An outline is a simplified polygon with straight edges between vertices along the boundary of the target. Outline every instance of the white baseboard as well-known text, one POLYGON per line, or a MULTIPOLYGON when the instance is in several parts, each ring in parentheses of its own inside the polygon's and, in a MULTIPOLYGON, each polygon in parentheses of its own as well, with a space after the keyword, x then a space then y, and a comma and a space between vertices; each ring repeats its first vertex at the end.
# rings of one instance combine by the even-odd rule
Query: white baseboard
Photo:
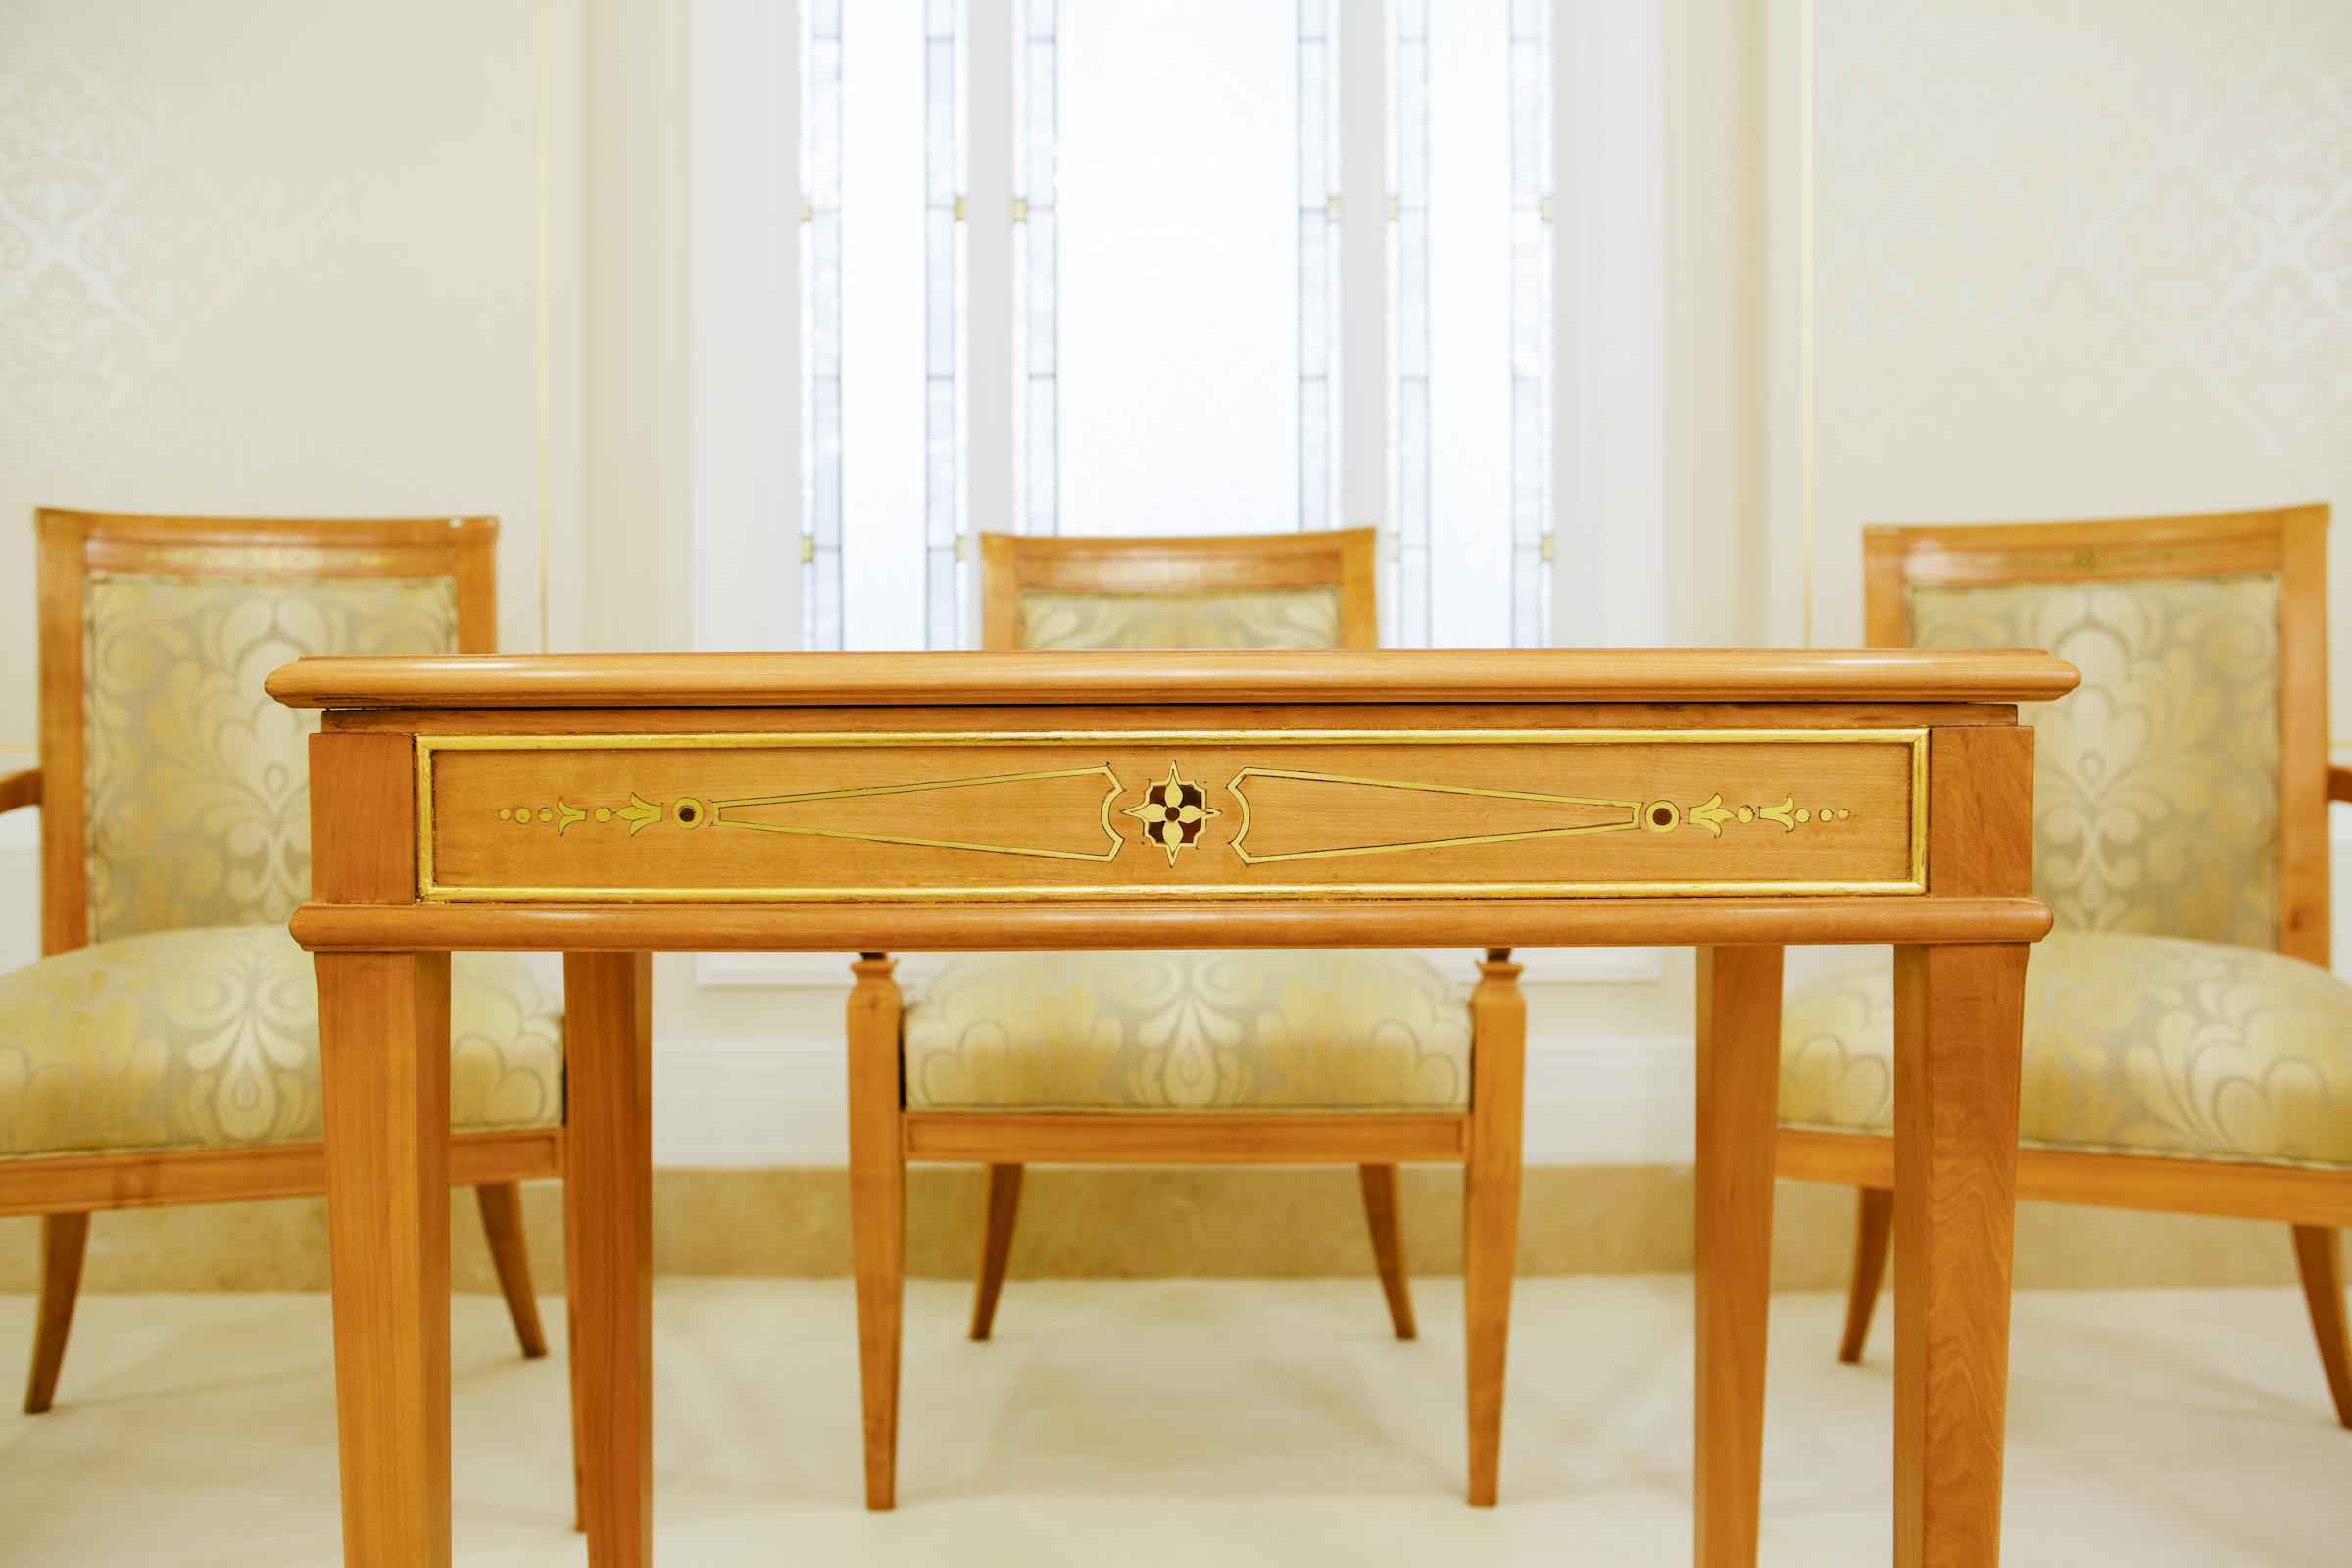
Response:
MULTIPOLYGON (((846 1164, 846 1072, 843 1042, 833 1039, 752 1041, 657 1040, 654 1050, 653 1153, 656 1165, 700 1167, 836 1166, 846 1164)), ((1542 1164, 1688 1163, 1692 1157, 1694 1114, 1694 1042, 1687 1037, 1584 1037, 1529 1043, 1525 1160, 1542 1164)))
MULTIPOLYGON (((694 972, 699 985, 715 988, 760 987, 848 989, 851 954, 760 953, 698 953, 694 972)), ((1523 984, 1656 982, 1662 975, 1662 960, 1657 948, 1547 948, 1515 950, 1514 958, 1524 966, 1523 984)), ((940 953, 897 954, 902 965, 899 976, 903 984, 913 984, 928 976, 947 956, 940 953)), ((1478 949, 1421 950, 1444 969, 1468 975, 1482 955, 1478 949)))

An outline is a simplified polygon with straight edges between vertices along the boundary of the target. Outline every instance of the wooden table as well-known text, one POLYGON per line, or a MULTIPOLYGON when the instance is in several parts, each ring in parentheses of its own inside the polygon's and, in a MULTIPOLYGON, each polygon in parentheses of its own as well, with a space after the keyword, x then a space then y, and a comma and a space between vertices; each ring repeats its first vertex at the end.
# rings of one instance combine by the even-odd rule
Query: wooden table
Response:
POLYGON ((650 951, 1131 947, 1698 945, 1697 1522, 1702 1564, 1750 1564, 1756 1540, 1783 943, 1896 943, 1896 1562, 1953 1568, 1997 1560, 2025 946, 2050 924, 2030 881, 2031 737, 2012 707, 2071 689, 2072 666, 2035 652, 1487 651, 1200 654, 707 655, 307 660, 275 672, 269 689, 289 706, 328 709, 312 752, 314 898, 291 922, 318 971, 346 1562, 401 1566, 450 1561, 447 952, 562 949, 566 956, 567 1217, 585 1522, 594 1564, 638 1566, 650 1558, 650 951), (1142 843, 1127 810, 1174 769, 1219 812, 1181 854, 1142 843))

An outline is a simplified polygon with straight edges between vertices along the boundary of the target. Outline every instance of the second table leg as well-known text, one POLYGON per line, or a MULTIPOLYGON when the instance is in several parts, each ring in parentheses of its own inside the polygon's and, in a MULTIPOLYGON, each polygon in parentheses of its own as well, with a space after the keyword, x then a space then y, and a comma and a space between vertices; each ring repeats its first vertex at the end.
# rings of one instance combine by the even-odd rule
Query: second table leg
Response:
POLYGON ((1698 949, 1696 1202, 1695 1559, 1700 1568, 1754 1568, 1758 1543, 1783 963, 1781 947, 1716 947, 1698 949))
POLYGON ((2026 945, 1897 947, 1895 973, 1895 1560, 1899 1568, 1994 1568, 1999 1551, 2026 945))
POLYGON ((321 953, 315 956, 318 995, 336 1397, 346 1568, 444 1568, 451 1560, 449 1207, 449 958, 447 953, 321 953))
POLYGON ((564 956, 567 1232, 580 1487, 579 1509, 593 1568, 645 1568, 651 1562, 652 1484, 652 1239, 650 1151, 650 955, 642 953, 569 953, 564 956))

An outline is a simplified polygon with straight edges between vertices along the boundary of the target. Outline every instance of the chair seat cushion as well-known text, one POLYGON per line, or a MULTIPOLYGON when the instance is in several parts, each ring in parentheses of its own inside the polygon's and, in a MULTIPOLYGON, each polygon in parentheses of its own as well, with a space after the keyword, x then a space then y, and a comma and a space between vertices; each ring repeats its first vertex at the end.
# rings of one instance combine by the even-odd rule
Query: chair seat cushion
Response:
MULTIPOLYGON (((2060 932, 2035 945, 2027 970, 2020 1142, 2041 1148, 2329 1168, 2352 1167, 2352 986, 2313 965, 2265 951, 2170 938, 2117 933, 2060 932)), ((1889 1133, 1892 1127, 1893 984, 1884 956, 1838 969, 1790 990, 1783 1019, 1780 1117, 1784 1125, 1833 1131, 1889 1133)))
MULTIPOLYGON (((0 977, 0 1158, 68 1153, 172 1151, 311 1143, 321 1139, 318 1007, 312 960, 282 927, 250 925, 189 929, 123 938, 57 955, 0 977)), ((452 958, 452 1128, 466 1131, 561 1125, 564 1108, 561 1004, 517 956, 496 954, 459 954, 452 958)))
POLYGON ((911 1109, 1215 1110, 1263 1109, 1459 1110, 1468 1105, 1471 1032, 1467 978, 1457 984, 1416 954, 1367 951, 1137 952, 981 954, 952 960, 908 1006, 903 1024, 906 1100, 911 1109))

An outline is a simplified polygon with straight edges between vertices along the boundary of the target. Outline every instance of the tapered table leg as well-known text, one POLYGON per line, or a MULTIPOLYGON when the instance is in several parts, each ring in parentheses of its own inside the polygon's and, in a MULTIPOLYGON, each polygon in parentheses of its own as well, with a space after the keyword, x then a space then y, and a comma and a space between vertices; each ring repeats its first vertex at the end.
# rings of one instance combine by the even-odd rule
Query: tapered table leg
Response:
POLYGON ((579 1509, 593 1568, 644 1568, 651 1562, 652 1484, 651 1362, 650 954, 575 953, 564 955, 567 1114, 565 1201, 570 1210, 572 1336, 578 1407, 579 1509))
POLYGON ((1899 1568, 1990 1568, 1998 1562, 2026 945, 1897 947, 1895 977, 1895 1560, 1899 1568))
POLYGON ((447 954, 318 953, 315 957, 318 992, 333 1325, 345 1559, 348 1568, 440 1568, 451 1561, 449 1324, 449 961, 447 954))
POLYGON ((1780 947, 1714 947, 1697 951, 1697 1103, 1695 1474, 1695 1560, 1700 1568, 1753 1568, 1758 1545, 1783 962, 1780 947))

